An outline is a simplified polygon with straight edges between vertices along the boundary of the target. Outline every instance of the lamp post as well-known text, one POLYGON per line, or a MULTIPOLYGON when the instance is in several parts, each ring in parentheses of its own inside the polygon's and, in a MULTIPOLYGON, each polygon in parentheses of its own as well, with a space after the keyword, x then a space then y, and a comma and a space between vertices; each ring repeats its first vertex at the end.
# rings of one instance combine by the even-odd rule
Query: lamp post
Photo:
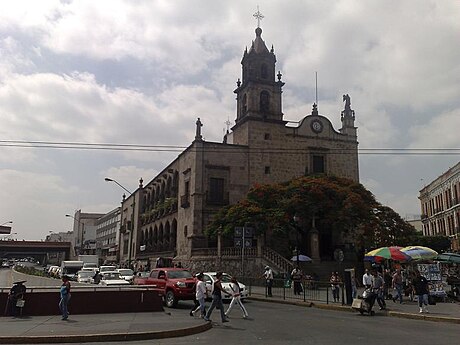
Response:
POLYGON ((0 225, 1 226, 8 224, 12 224, 14 222, 12 221, 7 221, 1 224, 0 225))
MULTIPOLYGON (((113 179, 106 177, 104 180, 107 182, 113 182, 129 194, 129 195, 128 199, 130 196, 133 196, 132 208, 131 221, 132 226, 131 224, 132 229, 129 229, 128 246, 128 266, 131 266, 132 246, 132 241, 134 229, 134 225, 135 215, 134 217, 135 209, 135 195, 122 185, 120 183, 113 179)), ((123 209, 121 212, 123 213, 123 209)), ((120 260, 121 262, 121 257, 120 260)))
POLYGON ((293 217, 294 225, 295 223, 296 237, 296 259, 297 267, 299 267, 299 232, 298 225, 297 225, 300 220, 296 213, 293 217))
POLYGON ((78 230, 80 230, 80 224, 81 226, 81 238, 78 238, 78 239, 80 242, 80 247, 79 254, 83 254, 83 249, 84 231, 84 226, 85 224, 78 219, 73 216, 69 214, 66 214, 65 217, 69 217, 74 219, 78 224, 78 230))

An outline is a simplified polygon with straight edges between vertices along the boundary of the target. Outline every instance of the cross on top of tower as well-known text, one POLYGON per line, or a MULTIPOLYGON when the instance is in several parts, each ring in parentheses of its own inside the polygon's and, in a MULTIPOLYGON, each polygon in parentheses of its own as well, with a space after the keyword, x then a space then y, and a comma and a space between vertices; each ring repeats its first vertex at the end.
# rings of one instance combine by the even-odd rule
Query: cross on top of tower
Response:
POLYGON ((257 20, 257 24, 258 22, 257 26, 259 29, 260 25, 260 22, 264 17, 260 11, 259 10, 259 6, 257 6, 257 12, 253 14, 253 18, 254 16, 257 20))

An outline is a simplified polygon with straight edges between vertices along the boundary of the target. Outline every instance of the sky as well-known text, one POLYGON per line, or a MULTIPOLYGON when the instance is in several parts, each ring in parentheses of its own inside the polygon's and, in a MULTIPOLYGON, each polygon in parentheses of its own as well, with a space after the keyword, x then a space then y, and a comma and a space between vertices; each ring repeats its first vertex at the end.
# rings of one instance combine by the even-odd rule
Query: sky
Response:
POLYGON ((106 176, 114 179, 131 191, 135 190, 141 177, 148 182, 194 140, 196 117, 203 122, 202 133, 205 140, 221 142, 228 119, 233 126, 236 116, 235 88, 237 79, 241 77, 241 60, 244 49, 254 40, 257 21, 253 16, 258 6, 264 17, 260 24, 267 47, 274 46, 278 70, 282 72, 284 120, 299 121, 310 113, 315 97, 315 71, 318 75, 318 113, 329 118, 337 131, 340 127, 340 112, 343 108, 342 95, 349 94, 356 117, 360 154, 360 182, 373 193, 380 202, 391 207, 407 219, 420 213, 419 190, 458 162, 460 155, 460 2, 453 0, 298 0, 294 1, 210 0, 97 0, 0 1, 0 224, 11 220, 15 239, 41 240, 50 232, 70 231, 74 220, 64 216, 75 211, 105 213, 120 205, 123 190, 115 184, 103 181, 106 176), (148 150, 131 150, 139 146, 116 146, 112 145, 148 145, 148 150), (369 149, 398 149, 379 154, 369 149), (178 147, 164 151, 163 146, 178 147))

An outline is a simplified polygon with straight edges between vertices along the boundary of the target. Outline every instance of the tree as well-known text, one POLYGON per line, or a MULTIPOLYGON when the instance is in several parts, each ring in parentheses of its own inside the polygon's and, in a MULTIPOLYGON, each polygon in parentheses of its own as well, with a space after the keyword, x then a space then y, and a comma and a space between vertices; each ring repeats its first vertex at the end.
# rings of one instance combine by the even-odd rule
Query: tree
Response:
POLYGON ((293 216, 297 215, 302 219, 304 224, 310 224, 314 217, 317 221, 316 225, 320 229, 326 229, 333 234, 338 234, 361 248, 372 248, 384 245, 404 245, 409 244, 415 233, 415 229, 407 223, 392 209, 377 202, 373 194, 358 183, 348 179, 338 177, 316 176, 308 176, 294 179, 285 183, 265 185, 256 185, 248 192, 247 196, 236 204, 221 209, 206 230, 207 234, 212 237, 220 230, 224 236, 232 237, 234 227, 243 225, 248 222, 254 225, 257 235, 264 234, 272 238, 288 238, 289 234, 293 228, 293 216))

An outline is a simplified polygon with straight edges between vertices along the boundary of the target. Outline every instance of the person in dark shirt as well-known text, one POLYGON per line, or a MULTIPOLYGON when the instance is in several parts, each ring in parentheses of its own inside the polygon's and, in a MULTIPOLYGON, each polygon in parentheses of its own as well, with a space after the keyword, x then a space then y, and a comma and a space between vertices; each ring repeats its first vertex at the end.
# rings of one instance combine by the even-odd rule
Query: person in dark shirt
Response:
POLYGON ((214 281, 212 295, 212 302, 204 318, 205 321, 211 321, 210 317, 214 308, 216 307, 221 310, 220 311, 221 315, 222 323, 229 322, 225 314, 223 305, 222 300, 222 291, 226 291, 223 287, 221 283, 221 279, 223 274, 222 272, 217 272, 216 276, 216 280, 214 281))
POLYGON ((419 270, 415 271, 415 275, 416 275, 412 282, 413 291, 416 296, 417 294, 419 308, 419 312, 422 313, 428 313, 427 307, 428 303, 429 285, 428 281, 425 277, 421 276, 419 270))
POLYGON ((24 299, 24 296, 26 292, 26 286, 23 284, 27 281, 18 281, 13 283, 13 287, 10 290, 8 296, 8 304, 9 308, 6 308, 9 310, 10 316, 14 316, 15 317, 19 316, 22 307, 18 307, 18 301, 24 299))

